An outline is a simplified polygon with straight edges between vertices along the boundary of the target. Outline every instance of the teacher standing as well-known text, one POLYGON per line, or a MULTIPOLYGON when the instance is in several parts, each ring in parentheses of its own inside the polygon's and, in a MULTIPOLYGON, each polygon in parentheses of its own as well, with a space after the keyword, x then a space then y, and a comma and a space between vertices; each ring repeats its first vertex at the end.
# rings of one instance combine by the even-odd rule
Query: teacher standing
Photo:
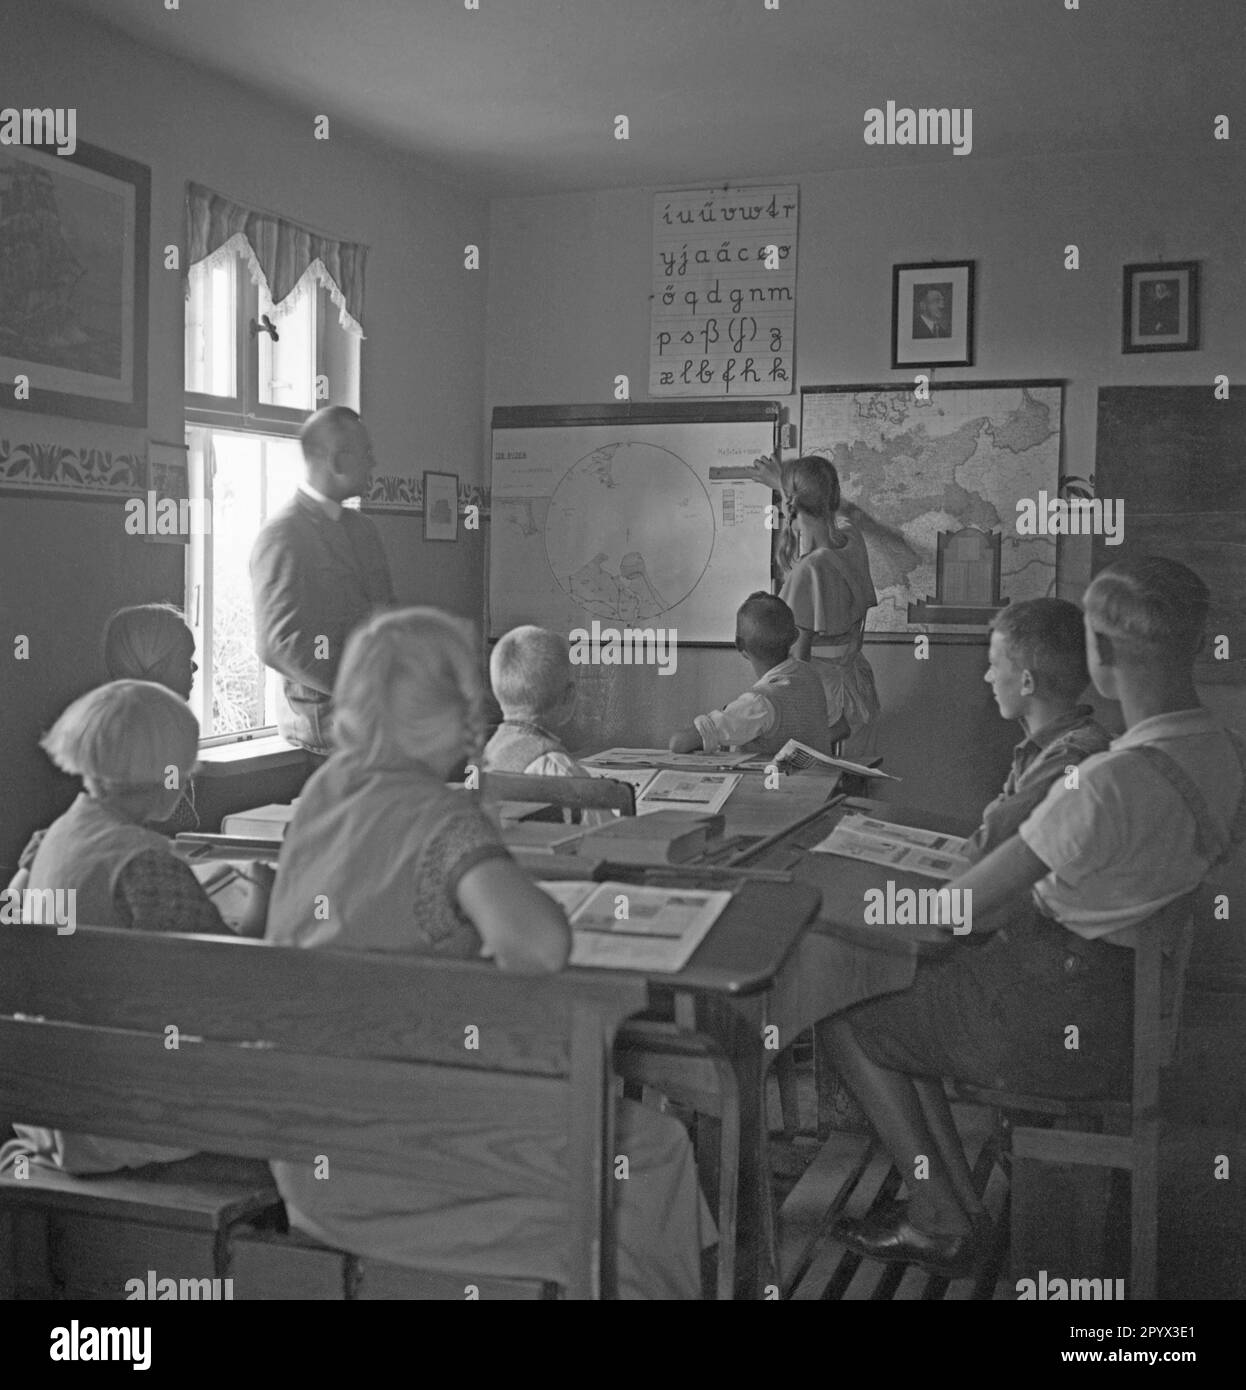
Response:
POLYGON ((874 755, 879 703, 872 669, 862 650, 867 612, 878 603, 862 533, 840 515, 841 494, 837 472, 827 459, 814 455, 783 464, 776 458, 759 458, 753 465, 756 480, 783 494, 784 520, 777 556, 783 583, 779 594, 792 611, 800 632, 790 654, 813 664, 825 691, 832 738, 846 741, 845 754, 860 759, 874 755))
POLYGON ((287 739, 323 757, 332 750, 332 692, 347 636, 376 609, 394 603, 393 584, 378 530, 370 518, 341 504, 367 490, 374 461, 369 435, 356 412, 340 405, 316 411, 303 425, 300 437, 306 475, 290 504, 268 522, 257 537, 250 560, 258 654, 264 663, 282 675, 287 709, 279 713, 278 729, 287 739))

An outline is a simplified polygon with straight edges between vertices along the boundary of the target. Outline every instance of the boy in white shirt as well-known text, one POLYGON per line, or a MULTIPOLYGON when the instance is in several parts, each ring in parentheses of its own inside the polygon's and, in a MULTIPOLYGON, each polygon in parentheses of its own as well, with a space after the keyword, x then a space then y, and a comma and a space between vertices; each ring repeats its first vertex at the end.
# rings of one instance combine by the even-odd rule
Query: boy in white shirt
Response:
POLYGON ((1015 834, 947 886, 972 896, 972 932, 938 960, 920 963, 911 989, 850 1009, 823 1030, 840 1073, 856 1095, 901 1173, 912 1174, 919 1154, 929 1157, 929 1179, 912 1184, 907 1210, 840 1224, 842 1239, 873 1258, 917 1264, 950 1278, 971 1271, 977 1257, 983 1216, 940 1080, 947 1076, 995 1088, 1067 1097, 1113 1094, 1129 1085, 1133 959, 1121 946, 1160 907, 1192 891, 1246 833, 1246 740, 1217 724, 1200 705, 1192 671, 1210 609, 1208 588, 1186 565, 1156 556, 1120 561, 1101 572, 1084 595, 1084 624, 1090 677, 1101 696, 1120 702, 1127 733, 1077 767, 1076 786, 1059 779, 1015 834), (1070 1024, 1078 1027, 1079 1047, 1065 1046, 1070 1024))
POLYGON ((757 678, 751 687, 723 708, 696 717, 693 725, 672 734, 668 747, 675 753, 703 752, 715 753, 731 747, 766 757, 778 752, 789 739, 795 739, 820 752, 831 754, 833 739, 847 734, 847 724, 841 720, 842 728, 829 728, 826 700, 821 680, 810 664, 789 655, 799 633, 792 611, 781 598, 761 591, 751 594, 737 612, 735 646, 749 662, 757 678))

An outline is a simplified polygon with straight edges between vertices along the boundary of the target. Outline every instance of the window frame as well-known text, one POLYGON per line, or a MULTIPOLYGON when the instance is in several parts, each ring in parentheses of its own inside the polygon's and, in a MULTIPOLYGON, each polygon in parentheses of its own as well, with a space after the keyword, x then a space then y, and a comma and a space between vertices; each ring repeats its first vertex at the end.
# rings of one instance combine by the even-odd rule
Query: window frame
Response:
MULTIPOLYGON (((213 503, 213 481, 209 474, 209 449, 196 449, 195 435, 223 432, 297 440, 307 415, 327 404, 342 403, 358 411, 363 392, 363 342, 358 343, 354 379, 339 400, 317 401, 308 409, 266 404, 260 400, 260 360, 258 333, 250 330, 260 317, 260 287, 253 282, 243 256, 235 260, 235 394, 228 397, 186 390, 183 363, 183 416, 190 461, 190 495, 213 503)), ((192 538, 185 550, 183 592, 188 624, 195 634, 199 667, 190 700, 204 730, 211 727, 214 662, 212 643, 214 597, 211 589, 214 560, 212 531, 192 538)), ((323 376, 329 378, 329 335, 335 320, 330 292, 314 280, 303 292, 313 295, 314 382, 323 376)), ((232 733, 208 734, 200 738, 200 748, 207 749, 273 736, 279 731, 275 722, 232 733)), ((275 675, 261 663, 266 689, 275 675)))
MULTIPOLYGON (((184 412, 187 423, 296 436, 309 413, 332 401, 316 402, 309 408, 297 408, 263 403, 260 398, 258 330, 252 331, 252 325, 258 325, 260 314, 260 287, 254 283, 239 256, 235 272, 235 395, 228 397, 184 389, 184 412)), ((314 281, 305 292, 312 296, 315 351, 313 381, 326 374, 326 345, 324 303, 329 293, 314 281)), ((356 394, 361 394, 362 358, 361 353, 356 394)))

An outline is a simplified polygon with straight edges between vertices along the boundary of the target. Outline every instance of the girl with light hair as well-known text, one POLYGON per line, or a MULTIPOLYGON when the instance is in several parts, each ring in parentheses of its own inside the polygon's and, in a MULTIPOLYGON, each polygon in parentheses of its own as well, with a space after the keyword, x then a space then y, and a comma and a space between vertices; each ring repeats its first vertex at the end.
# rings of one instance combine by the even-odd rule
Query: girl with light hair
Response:
MULTIPOLYGON (((412 608, 376 616, 352 633, 333 689, 337 748, 306 784, 284 838, 266 936, 278 944, 471 958, 489 954, 502 970, 531 974, 556 973, 568 960, 571 934, 563 911, 511 858, 475 797, 444 780, 463 760, 480 761, 483 692, 476 635, 469 623, 432 608, 412 608)), ((312 1163, 271 1163, 293 1224, 319 1239, 361 1255, 414 1266, 498 1275, 535 1274, 557 1281, 565 1276, 554 1255, 563 1212, 515 1195, 458 1207, 453 1195, 420 1178, 415 1154, 410 1177, 401 1179, 335 1170, 332 1182, 318 1181, 312 1163)), ((620 1151, 628 1154, 632 1173, 617 1203, 620 1290, 626 1298, 700 1297, 698 1193, 690 1144, 681 1126, 667 1116, 628 1105, 619 1117, 620 1151)))
POLYGON ((784 578, 779 595, 793 612, 799 633, 790 655, 810 662, 822 681, 832 739, 850 740, 844 752, 858 760, 874 754, 879 703, 872 669, 862 649, 866 615, 877 603, 866 547, 860 530, 843 516, 839 477, 831 461, 813 454, 780 464, 777 457, 757 459, 753 466, 755 478, 783 494, 785 523, 775 555, 784 578))
MULTIPOLYGON (((150 931, 227 934, 229 930, 189 867, 173 854, 168 840, 144 823, 168 817, 196 760, 199 724, 183 699, 154 682, 115 681, 92 690, 69 705, 41 742, 58 769, 82 778, 84 789, 69 809, 46 830, 33 857, 23 903, 31 903, 31 894, 61 893, 71 905, 72 925, 108 926, 150 931)), ((94 1173, 187 1157, 185 1151, 15 1125, 19 1138, 0 1151, 0 1167, 19 1152, 72 1173, 94 1173)), ((266 893, 260 884, 242 931, 255 935, 262 930, 266 893)))
MULTIPOLYGON (((194 661, 195 638, 179 610, 168 604, 149 604, 122 608, 113 613, 106 624, 102 646, 104 666, 110 681, 152 681, 188 701, 197 667, 194 661)), ((200 824, 195 805, 193 781, 188 773, 182 780, 181 791, 166 814, 149 827, 169 836, 198 829, 200 824)), ((36 829, 20 855, 18 871, 8 886, 22 891, 28 884, 30 868, 46 830, 36 829)))

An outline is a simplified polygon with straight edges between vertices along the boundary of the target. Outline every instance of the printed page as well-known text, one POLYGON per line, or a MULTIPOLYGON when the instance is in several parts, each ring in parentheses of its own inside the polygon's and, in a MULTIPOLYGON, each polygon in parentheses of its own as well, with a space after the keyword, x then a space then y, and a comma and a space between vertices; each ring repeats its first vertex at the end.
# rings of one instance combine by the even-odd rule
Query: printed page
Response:
POLYGON ((821 765, 842 769, 863 777, 891 780, 903 780, 894 775, 844 759, 822 754, 795 739, 789 739, 769 762, 786 765, 799 770, 804 770, 821 765))
MULTIPOLYGON (((574 937, 570 964, 578 966, 669 973, 683 968, 731 899, 730 891, 662 888, 610 882, 588 887, 596 890, 569 915, 574 937)), ((546 889, 585 885, 540 885, 546 889)))
POLYGON ((569 918, 575 911, 599 886, 592 881, 566 880, 551 881, 541 880, 537 884, 545 893, 559 903, 569 918))
POLYGON ((724 752, 712 754, 696 753, 677 754, 665 749, 642 749, 612 748, 581 760, 584 766, 690 768, 734 768, 749 760, 752 755, 742 752, 724 752))
POLYGON ((661 809, 686 810, 704 813, 714 813, 720 810, 741 779, 740 773, 700 773, 663 770, 655 776, 637 802, 636 810, 638 815, 661 809))
POLYGON ((643 767, 629 768, 594 766, 583 764, 585 770, 590 776, 626 782, 632 785, 638 798, 657 773, 657 769, 653 767, 643 767))
POLYGON ((961 852, 965 844, 963 839, 874 820, 864 816, 846 816, 824 840, 812 847, 813 852, 830 853, 945 880, 956 877, 970 865, 961 852), (903 837, 890 837, 890 830, 903 832, 903 837))

